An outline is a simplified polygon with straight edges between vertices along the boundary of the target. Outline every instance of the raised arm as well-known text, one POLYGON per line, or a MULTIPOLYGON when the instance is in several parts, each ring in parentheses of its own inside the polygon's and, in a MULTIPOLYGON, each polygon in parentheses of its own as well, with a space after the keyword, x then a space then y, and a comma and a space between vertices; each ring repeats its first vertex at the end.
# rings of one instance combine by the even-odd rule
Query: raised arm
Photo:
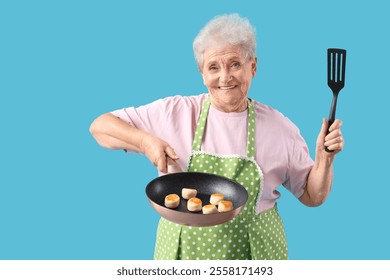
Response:
POLYGON ((331 189, 333 180, 333 162, 336 154, 342 150, 344 146, 344 140, 341 131, 342 122, 336 119, 329 129, 330 133, 326 136, 328 124, 325 118, 324 120, 316 143, 316 153, 315 162, 308 176, 307 183, 304 193, 299 199, 303 204, 309 206, 319 206, 325 201, 331 189), (334 152, 326 152, 324 146, 327 146, 329 150, 334 152))

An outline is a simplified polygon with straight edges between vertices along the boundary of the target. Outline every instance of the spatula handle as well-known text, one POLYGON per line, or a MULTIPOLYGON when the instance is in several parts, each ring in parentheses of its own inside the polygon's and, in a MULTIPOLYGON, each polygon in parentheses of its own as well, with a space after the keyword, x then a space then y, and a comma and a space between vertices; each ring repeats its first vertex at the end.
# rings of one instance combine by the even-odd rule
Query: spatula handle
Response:
MULTIPOLYGON (((333 124, 334 120, 335 119, 331 120, 329 118, 328 123, 328 128, 326 136, 327 135, 330 133, 329 128, 332 124, 333 124)), ((334 151, 333 150, 329 150, 327 146, 325 146, 325 151, 330 153, 334 151)))
MULTIPOLYGON (((327 135, 331 132, 330 131, 329 129, 335 120, 336 109, 337 103, 338 92, 333 94, 333 98, 330 110, 328 121, 328 128, 326 136, 327 135)), ((333 152, 333 150, 329 150, 326 146, 325 149, 328 152, 333 152)))

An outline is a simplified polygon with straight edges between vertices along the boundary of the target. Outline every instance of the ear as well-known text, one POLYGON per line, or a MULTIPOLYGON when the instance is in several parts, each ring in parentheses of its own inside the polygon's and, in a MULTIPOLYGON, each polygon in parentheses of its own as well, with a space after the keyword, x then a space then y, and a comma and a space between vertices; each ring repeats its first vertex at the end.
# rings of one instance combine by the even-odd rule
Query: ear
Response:
POLYGON ((254 77, 256 76, 257 66, 257 57, 254 57, 252 63, 252 76, 254 77))

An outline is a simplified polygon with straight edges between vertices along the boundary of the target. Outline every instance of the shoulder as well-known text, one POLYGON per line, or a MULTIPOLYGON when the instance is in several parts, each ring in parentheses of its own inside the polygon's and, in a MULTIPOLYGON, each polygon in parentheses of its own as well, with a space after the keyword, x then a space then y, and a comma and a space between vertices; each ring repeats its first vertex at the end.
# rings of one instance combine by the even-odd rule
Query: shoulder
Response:
POLYGON ((201 108, 208 95, 206 94, 201 94, 197 95, 193 95, 189 96, 178 95, 162 98, 155 101, 149 104, 145 105, 150 110, 157 110, 169 113, 177 113, 185 111, 186 112, 194 111, 196 112, 200 111, 201 108))
POLYGON ((150 104, 158 104, 167 106, 171 106, 176 105, 186 107, 201 106, 203 103, 207 98, 207 94, 201 94, 197 95, 193 95, 189 96, 178 95, 162 98, 155 101, 150 104))
POLYGON ((277 110, 268 105, 259 102, 252 99, 252 103, 254 107, 256 114, 256 121, 262 128, 270 132, 286 134, 294 138, 298 133, 299 135, 299 130, 297 126, 287 117, 283 114, 277 110))
POLYGON ((143 119, 147 119, 149 121, 155 121, 159 123, 164 122, 170 122, 176 126, 187 125, 189 122, 196 121, 204 102, 208 98, 208 94, 200 94, 198 95, 186 96, 178 95, 162 98, 155 101, 146 105, 136 108, 137 113, 142 116, 143 119))

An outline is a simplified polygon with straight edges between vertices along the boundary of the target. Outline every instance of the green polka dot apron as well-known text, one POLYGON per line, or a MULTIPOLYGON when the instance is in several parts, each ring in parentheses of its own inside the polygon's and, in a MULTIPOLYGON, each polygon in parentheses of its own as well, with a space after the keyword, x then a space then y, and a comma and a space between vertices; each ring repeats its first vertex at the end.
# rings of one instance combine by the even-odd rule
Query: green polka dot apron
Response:
POLYGON ((173 260, 177 259, 190 260, 210 260, 261 259, 287 259, 287 246, 283 223, 275 207, 256 215, 256 204, 261 195, 263 183, 263 173, 254 159, 255 151, 255 112, 252 104, 248 99, 248 119, 247 152, 246 157, 235 155, 220 155, 201 151, 201 146, 211 100, 207 99, 203 105, 196 129, 190 158, 187 171, 203 172, 221 175, 236 181, 245 187, 249 195, 247 203, 239 215, 230 221, 220 225, 207 227, 195 227, 179 225, 161 218, 158 226, 154 259, 163 260, 173 260))

